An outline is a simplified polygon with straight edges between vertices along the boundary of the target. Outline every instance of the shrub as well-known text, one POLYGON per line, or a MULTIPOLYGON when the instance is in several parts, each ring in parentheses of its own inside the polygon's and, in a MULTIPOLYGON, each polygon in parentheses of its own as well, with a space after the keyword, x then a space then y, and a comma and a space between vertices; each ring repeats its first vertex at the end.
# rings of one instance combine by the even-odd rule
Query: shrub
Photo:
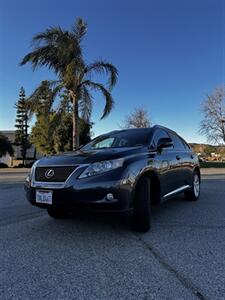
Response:
POLYGON ((0 168, 8 168, 8 165, 4 163, 0 162, 0 168))

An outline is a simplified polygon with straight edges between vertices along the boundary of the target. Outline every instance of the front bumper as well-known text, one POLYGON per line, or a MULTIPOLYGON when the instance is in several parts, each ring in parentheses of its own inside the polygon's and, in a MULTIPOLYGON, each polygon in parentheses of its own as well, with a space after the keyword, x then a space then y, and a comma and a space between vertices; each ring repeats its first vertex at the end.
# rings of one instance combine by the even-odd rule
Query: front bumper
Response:
POLYGON ((78 179, 79 174, 81 174, 82 170, 78 170, 64 183, 51 183, 41 182, 27 181, 25 184, 26 197, 31 204, 43 208, 47 208, 50 206, 59 207, 70 209, 75 209, 79 207, 96 210, 107 211, 125 211, 131 209, 132 187, 128 180, 125 177, 124 170, 120 169, 121 170, 115 170, 99 175, 82 179, 78 179), (52 201, 52 205, 36 203, 36 191, 37 189, 53 191, 52 201), (113 199, 107 200, 107 194, 113 194, 113 199))

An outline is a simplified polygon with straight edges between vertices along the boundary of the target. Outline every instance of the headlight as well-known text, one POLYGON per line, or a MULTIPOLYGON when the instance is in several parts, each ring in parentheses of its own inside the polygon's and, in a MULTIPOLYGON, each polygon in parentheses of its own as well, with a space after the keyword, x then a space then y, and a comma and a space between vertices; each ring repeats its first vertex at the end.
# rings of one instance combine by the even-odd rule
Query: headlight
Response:
POLYGON ((34 163, 31 168, 30 173, 27 175, 26 180, 28 183, 34 175, 35 166, 36 166, 39 160, 38 160, 35 162, 34 163))
POLYGON ((114 160, 110 160, 93 163, 87 167, 79 177, 80 178, 84 178, 100 174, 113 170, 117 168, 122 167, 124 160, 125 159, 116 159, 114 160))
POLYGON ((36 166, 39 161, 40 160, 38 160, 34 162, 32 166, 30 174, 33 175, 34 171, 36 166))
POLYGON ((26 176, 25 181, 28 183, 30 183, 30 173, 26 176))
POLYGON ((25 181, 28 183, 30 183, 32 177, 34 172, 34 167, 35 169, 36 161, 32 166, 30 171, 27 175, 25 181))

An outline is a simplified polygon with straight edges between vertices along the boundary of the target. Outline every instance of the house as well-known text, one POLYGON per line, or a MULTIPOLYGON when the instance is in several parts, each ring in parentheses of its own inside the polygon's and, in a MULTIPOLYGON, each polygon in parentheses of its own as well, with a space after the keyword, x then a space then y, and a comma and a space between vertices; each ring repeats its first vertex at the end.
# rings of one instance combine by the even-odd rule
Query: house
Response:
MULTIPOLYGON (((17 166, 22 163, 21 147, 16 145, 14 145, 15 139, 15 130, 0 130, 1 133, 6 136, 11 143, 12 143, 14 151, 14 154, 15 155, 11 156, 8 154, 2 157, 0 157, 0 162, 7 164, 9 166, 17 166)), ((36 160, 37 159, 34 145, 30 145, 32 146, 28 149, 27 150, 27 155, 26 164, 28 164, 36 160)))

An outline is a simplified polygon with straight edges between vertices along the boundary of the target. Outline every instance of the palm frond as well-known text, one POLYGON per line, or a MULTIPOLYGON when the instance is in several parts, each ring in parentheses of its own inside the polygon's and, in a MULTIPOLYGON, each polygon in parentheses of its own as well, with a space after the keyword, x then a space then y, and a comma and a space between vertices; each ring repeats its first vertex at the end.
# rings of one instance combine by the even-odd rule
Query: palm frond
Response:
POLYGON ((114 105, 114 101, 111 94, 102 84, 98 83, 88 80, 85 81, 81 84, 86 87, 96 91, 100 91, 103 95, 105 99, 105 105, 101 119, 105 118, 111 111, 114 105))
POLYGON ((80 43, 84 37, 87 32, 87 23, 82 20, 82 18, 77 18, 77 19, 73 27, 72 26, 72 31, 73 35, 79 42, 80 43))
POLYGON ((85 68, 85 74, 91 75, 91 73, 95 72, 101 74, 107 74, 105 75, 109 76, 108 80, 108 84, 110 91, 116 83, 117 81, 118 75, 118 71, 116 67, 112 64, 108 62, 104 61, 95 61, 95 62, 89 65, 85 68))
POLYGON ((20 63, 20 65, 24 65, 29 62, 31 63, 33 70, 34 70, 41 66, 45 66, 49 68, 49 69, 53 69, 58 73, 61 65, 59 60, 56 54, 56 50, 50 46, 43 46, 29 53, 25 56, 24 57, 20 63))
POLYGON ((79 104, 79 112, 81 116, 85 121, 89 123, 90 117, 91 117, 92 109, 92 97, 90 93, 86 87, 84 86, 81 87, 81 88, 79 104))
POLYGON ((34 44, 44 43, 45 42, 47 44, 52 44, 60 38, 58 37, 63 37, 65 33, 60 26, 53 26, 48 28, 43 32, 41 32, 35 35, 32 40, 34 44))
POLYGON ((63 74, 67 65, 75 58, 79 58, 80 60, 82 54, 78 39, 74 37, 71 33, 67 31, 63 31, 60 27, 53 27, 48 29, 44 32, 38 34, 33 38, 34 46, 34 51, 30 52, 24 57, 20 63, 20 66, 30 62, 34 70, 35 69, 40 66, 45 66, 49 68, 54 70, 57 74, 63 74))
POLYGON ((53 88, 51 88, 51 86, 53 82, 50 82, 46 80, 47 81, 42 81, 41 83, 34 91, 29 97, 27 101, 28 101, 28 109, 31 117, 32 113, 33 114, 38 112, 43 109, 47 111, 50 111, 54 102, 55 99, 61 89, 60 85, 53 88))

